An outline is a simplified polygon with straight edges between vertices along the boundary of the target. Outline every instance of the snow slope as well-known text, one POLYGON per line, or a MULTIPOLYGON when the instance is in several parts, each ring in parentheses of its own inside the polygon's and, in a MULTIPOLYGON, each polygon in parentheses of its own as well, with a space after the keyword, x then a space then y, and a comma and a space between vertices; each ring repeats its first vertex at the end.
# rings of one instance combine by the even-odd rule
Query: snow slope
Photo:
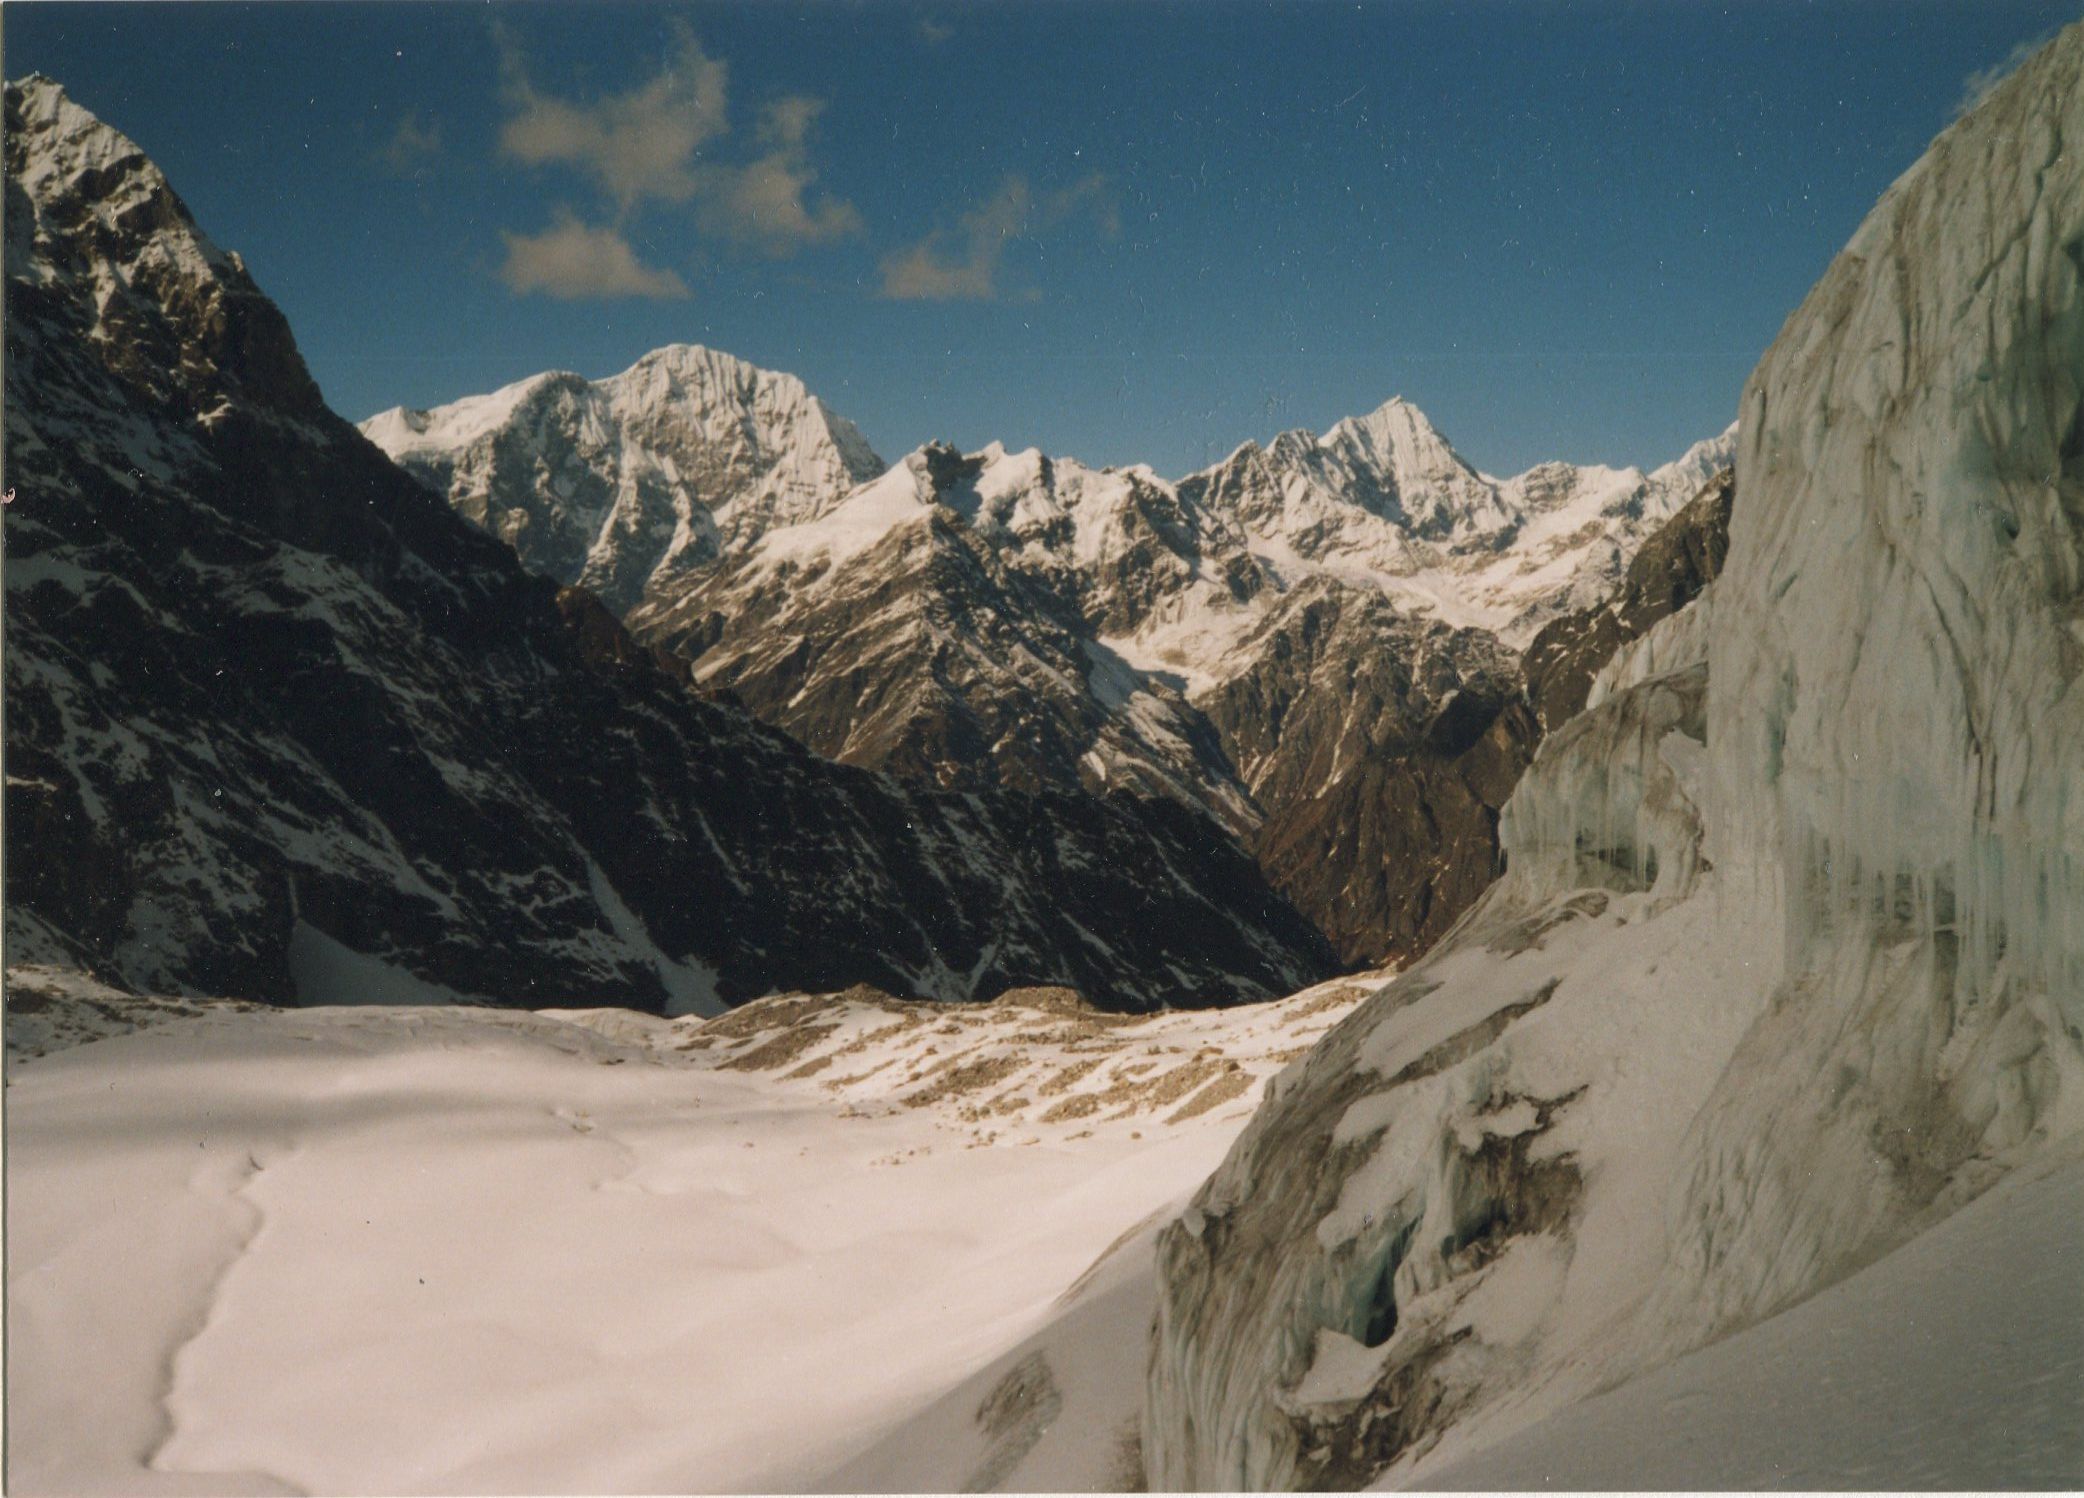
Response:
POLYGON ((1181 1203, 1176 1199, 1127 1232, 1062 1294, 1041 1328, 850 1460, 818 1475, 808 1489, 821 1492, 1036 1492, 1141 1491, 1143 1487, 1140 1410, 1149 1325, 1155 1299, 1151 1252, 1157 1228, 1181 1203))
POLYGON ((139 995, 113 988, 80 971, 37 964, 15 964, 5 971, 5 1056, 8 1065, 143 1028, 218 1011, 265 1012, 267 1006, 246 1001, 139 995))
POLYGON ((2084 1165, 2073 1160, 2005 1183, 1879 1262, 1776 1317, 1589 1400, 1462 1461, 1421 1463, 1405 1486, 1437 1490, 1616 1489, 2065 1489, 2084 1483, 2084 1256, 2076 1232, 2084 1217, 2084 1165))
MULTIPOLYGON (((286 1492, 740 1491, 814 1484, 1028 1336, 1104 1250, 1207 1174, 1265 1080, 1366 992, 1349 983, 1259 1008, 1126 1019, 1095 1012, 1061 990, 1030 991, 989 1006, 902 1003, 868 991, 762 1000, 706 1024, 612 1010, 547 1014, 444 1008, 224 1012, 170 1021, 162 1003, 132 1000, 138 1030, 14 1064, 8 1086, 9 1487, 15 1492, 286 1492)), ((113 1029, 122 996, 45 978, 36 1034, 81 1031, 67 1007, 113 1029)))
POLYGON ((592 383, 570 373, 544 373, 497 391, 428 410, 392 408, 360 424, 363 433, 477 524, 510 543, 530 569, 595 591, 620 614, 675 576, 767 528, 812 520, 844 492, 880 473, 882 464, 854 425, 835 415, 793 376, 763 370, 721 352, 691 345, 672 345, 651 352, 621 374, 592 383))
MULTIPOLYGON (((2084 575, 2084 69, 2084 25, 2075 25, 2026 64, 1892 187, 1771 347, 1746 388, 1727 564, 1705 599, 1653 627, 1591 708, 1548 738, 1504 811, 1505 876, 1442 945, 1365 1003, 1277 1085, 1216 1174, 1157 1243, 1160 1291, 1143 1438, 1154 1487, 1356 1486, 1480 1449, 1593 1394, 1790 1308, 1904 1245, 2015 1173, 2070 1155, 2084 1125, 2084 575)), ((1908 1451, 1879 1481, 1909 1481, 1922 1458, 1908 1451)))

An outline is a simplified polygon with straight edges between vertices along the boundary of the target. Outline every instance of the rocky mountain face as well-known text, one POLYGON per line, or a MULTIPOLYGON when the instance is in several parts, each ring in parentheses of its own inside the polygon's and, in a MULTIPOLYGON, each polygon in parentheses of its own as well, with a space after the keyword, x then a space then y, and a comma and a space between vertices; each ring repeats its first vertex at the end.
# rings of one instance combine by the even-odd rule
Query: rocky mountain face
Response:
POLYGON ((1158 1241, 1159 1296, 1142 1437, 1151 1489, 1400 1486, 1572 1403, 1801 1301, 1891 1251, 2001 1181, 2073 1161, 2084 1127, 2084 685, 2084 25, 2072 25, 1944 135, 1887 193, 1769 349, 1744 391, 1726 561, 1712 584, 1598 671, 1584 710, 1547 736, 1500 822, 1508 869, 1443 945, 1377 992, 1285 1073, 1215 1175, 1158 1241))
MULTIPOLYGON (((1255 812, 1208 727, 1174 688, 1142 679, 1095 644, 1083 610, 1086 580, 1074 567, 1033 565, 1001 543, 1009 516, 988 511, 977 486, 1000 476, 988 460, 934 446, 912 455, 813 524, 769 532, 736 565, 716 568, 672 599, 644 605, 628 621, 638 635, 693 658, 699 681, 734 693, 763 718, 829 756, 946 786, 1039 785, 1167 796, 1235 830, 1251 826, 1255 812)), ((1080 493, 1084 472, 1065 472, 1068 493, 1080 493)))
MULTIPOLYGON (((1290 432, 1174 483, 1142 467, 1109 470, 993 445, 975 454, 929 445, 864 484, 805 503, 795 518, 717 493, 714 547, 688 548, 686 565, 655 566, 606 524, 549 570, 562 581, 634 568, 625 618, 635 635, 693 660, 697 677, 824 755, 930 785, 1128 792, 1175 801, 1233 835, 1350 963, 1414 956, 1449 926, 1496 871, 1496 813, 1534 743, 1513 653, 1548 620, 1602 603, 1636 549, 1727 460, 1727 435, 1652 473, 1550 464, 1503 482, 1472 470, 1414 406, 1398 399, 1321 435, 1290 432)), ((597 448, 550 438, 513 390, 428 412, 388 411, 363 429, 472 518, 542 512, 542 475, 570 473, 564 491, 611 482, 597 448), (505 446, 532 454, 489 480, 467 454, 505 446)), ((639 363, 680 366, 722 357, 672 348, 639 363)), ((792 472, 811 472, 828 446, 819 428, 792 472)))
POLYGON ((613 378, 591 383, 569 373, 548 373, 432 413, 394 409, 365 423, 365 433, 404 467, 443 494, 472 522, 509 543, 531 570, 591 590, 620 615, 701 564, 773 525, 806 522, 837 496, 880 473, 883 466, 853 425, 834 415, 793 376, 769 373, 712 350, 677 345, 657 351, 613 378))
POLYGON ((1647 538, 1632 560, 1617 592, 1601 606, 1556 618, 1544 626, 1528 646, 1523 659, 1528 699, 1544 732, 1559 728, 1587 705, 1595 678, 1619 650, 1698 597, 1719 573, 1727 553, 1730 515, 1735 496, 1734 469, 1727 469, 1710 480, 1700 494, 1647 538))
POLYGON ((1496 815, 1527 763, 1538 735, 1524 703, 1517 658, 1490 634, 1404 614, 1380 592, 1318 580, 1291 591, 1241 653, 1251 663, 1197 699, 1265 817, 1253 836, 1256 855, 1271 880, 1310 914, 1350 963, 1414 956, 1431 946, 1497 873, 1496 815))
MULTIPOLYGON (((692 691, 686 662, 638 643, 591 593, 529 574, 508 544, 467 523, 324 406, 283 319, 233 255, 211 244, 140 149, 37 77, 6 91, 7 454, 16 501, 6 512, 7 922, 11 961, 59 961, 144 990, 303 1001, 482 997, 506 1003, 705 1009, 780 988, 823 990, 858 982, 940 998, 988 997, 1019 982, 1062 982, 1117 1008, 1266 997, 1320 977, 1332 955, 1228 838, 1171 802, 1052 789, 937 791, 819 759, 743 712, 692 691)), ((674 565, 700 538, 810 515, 834 482, 873 470, 858 442, 795 389, 694 356, 647 361, 606 394, 541 381, 512 405, 533 421, 609 443, 604 422, 623 421, 625 465, 606 490, 551 484, 539 510, 483 509, 553 550, 594 522, 674 565), (720 383, 743 408, 736 436, 674 449, 681 427, 640 454, 643 414, 720 383), (805 479, 801 443, 769 440, 772 429, 825 434, 830 473, 805 479), (754 479, 714 509, 702 484, 733 462, 754 479)), ((494 481, 524 461, 495 434, 454 470, 494 481)), ((576 552, 582 574, 600 552, 595 531, 576 552)))

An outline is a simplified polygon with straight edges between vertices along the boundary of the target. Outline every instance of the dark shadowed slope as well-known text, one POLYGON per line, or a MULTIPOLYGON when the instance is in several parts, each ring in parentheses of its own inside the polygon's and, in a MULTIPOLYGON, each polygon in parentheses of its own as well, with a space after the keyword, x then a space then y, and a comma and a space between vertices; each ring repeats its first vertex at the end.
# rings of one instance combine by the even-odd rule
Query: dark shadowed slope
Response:
POLYGON ((464 522, 324 406, 282 318, 233 256, 210 243, 144 153, 38 78, 6 92, 7 480, 19 497, 7 512, 8 912, 11 958, 76 961, 129 985, 285 1000, 486 995, 505 1003, 703 1007, 785 987, 833 988, 857 981, 950 998, 988 996, 1017 981, 1063 981, 1117 1007, 1239 999, 1290 991, 1326 970, 1324 946, 1230 842, 1173 808, 1077 794, 935 793, 820 760, 731 707, 699 699, 588 597, 524 573, 509 548, 464 522))

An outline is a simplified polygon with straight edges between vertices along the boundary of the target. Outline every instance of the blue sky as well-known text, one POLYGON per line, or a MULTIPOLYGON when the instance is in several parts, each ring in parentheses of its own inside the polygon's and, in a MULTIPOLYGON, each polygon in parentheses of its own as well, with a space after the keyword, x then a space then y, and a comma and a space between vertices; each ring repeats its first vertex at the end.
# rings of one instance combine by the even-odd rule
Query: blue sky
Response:
POLYGON ((6 72, 44 71, 155 156, 213 238, 238 251, 286 312, 328 400, 352 419, 396 403, 429 405, 555 367, 605 376, 667 341, 702 342, 801 376, 891 458, 935 436, 973 447, 993 438, 1104 463, 1147 461, 1175 476, 1288 426, 1322 427, 1400 393, 1420 405, 1478 467, 1505 474, 1547 457, 1652 465, 1729 422, 1747 371, 1863 214, 1989 74, 2079 13, 2078 0, 1698 4, 1194 3, 768 3, 731 5, 203 4, 7 6, 6 72))

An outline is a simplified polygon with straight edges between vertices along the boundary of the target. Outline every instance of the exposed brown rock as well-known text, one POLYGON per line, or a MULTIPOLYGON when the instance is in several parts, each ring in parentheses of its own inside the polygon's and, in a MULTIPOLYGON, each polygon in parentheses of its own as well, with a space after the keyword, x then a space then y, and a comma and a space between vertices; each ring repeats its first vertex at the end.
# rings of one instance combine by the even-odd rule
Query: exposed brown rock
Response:
POLYGON ((1536 733, 1520 696, 1516 661, 1488 635, 1408 618, 1377 594, 1340 588, 1302 590, 1270 623, 1255 665, 1202 700, 1267 815, 1254 840, 1255 855, 1271 881, 1325 932, 1349 967, 1414 958, 1436 941, 1498 873, 1497 814, 1532 754, 1536 733))
POLYGON ((1719 573, 1727 554, 1729 521, 1735 497, 1734 470, 1717 473, 1699 495, 1650 536, 1630 564, 1620 590, 1602 606, 1551 621, 1534 639, 1522 658, 1528 694, 1543 733, 1553 731, 1584 708, 1593 678, 1621 646, 1637 639, 1659 621, 1689 604, 1719 573))

